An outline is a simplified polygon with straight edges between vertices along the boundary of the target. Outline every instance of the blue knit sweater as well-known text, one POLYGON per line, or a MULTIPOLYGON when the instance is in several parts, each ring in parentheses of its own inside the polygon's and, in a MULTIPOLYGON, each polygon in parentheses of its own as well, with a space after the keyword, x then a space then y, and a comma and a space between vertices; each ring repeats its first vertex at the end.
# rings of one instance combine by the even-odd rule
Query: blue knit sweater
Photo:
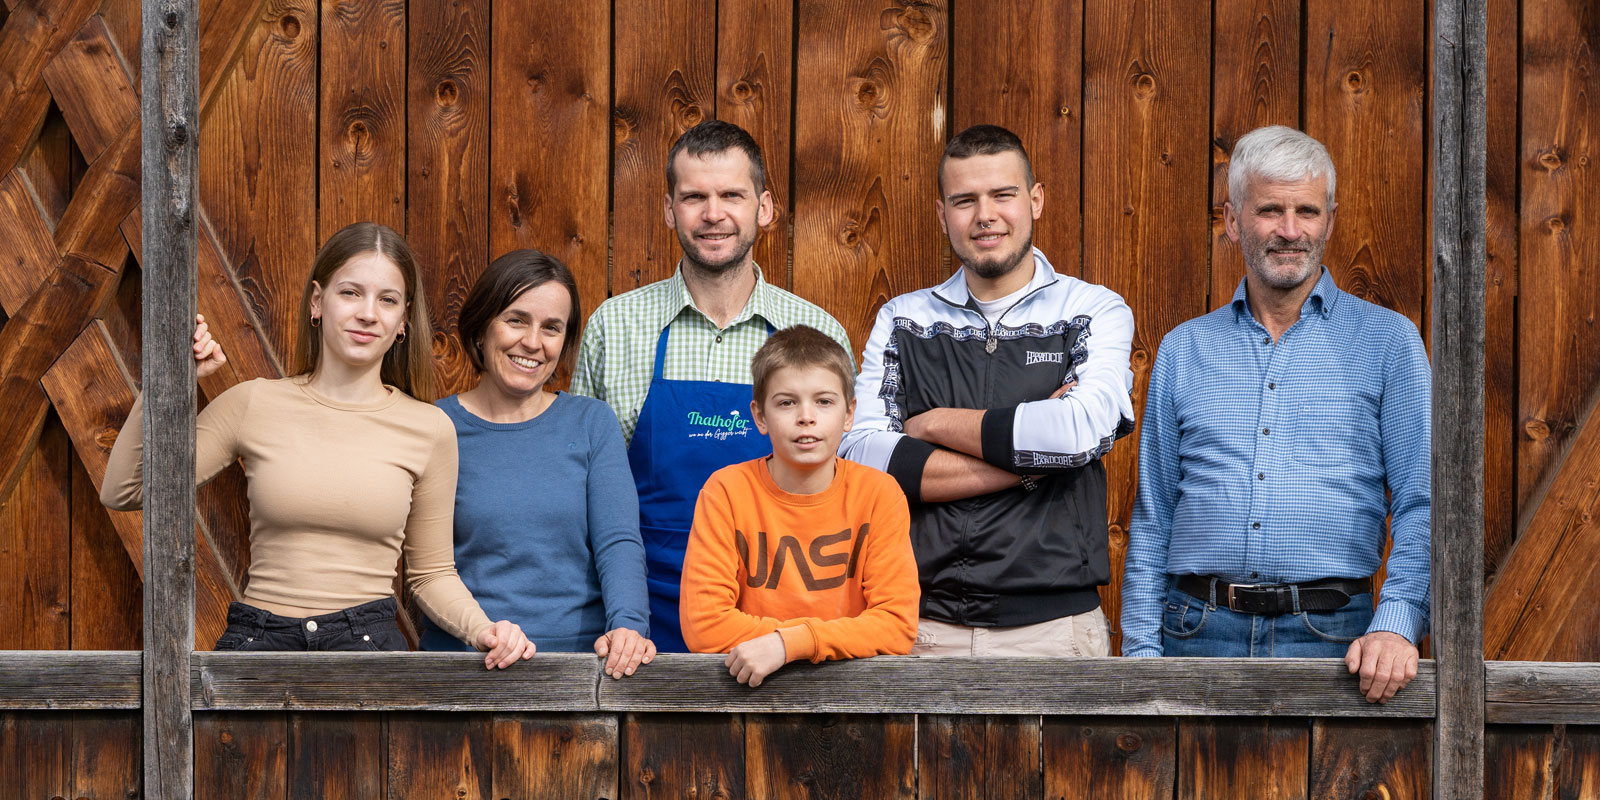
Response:
MULTIPOLYGON (((540 416, 522 423, 491 423, 467 411, 455 395, 437 401, 455 425, 460 461, 454 517, 454 553, 461 578, 490 618, 518 622, 542 652, 591 652, 595 638, 616 627, 628 627, 648 636, 648 604, 636 492, 616 416, 603 402, 562 392, 540 416)), ((426 621, 421 643, 424 650, 459 650, 467 647, 426 621)))

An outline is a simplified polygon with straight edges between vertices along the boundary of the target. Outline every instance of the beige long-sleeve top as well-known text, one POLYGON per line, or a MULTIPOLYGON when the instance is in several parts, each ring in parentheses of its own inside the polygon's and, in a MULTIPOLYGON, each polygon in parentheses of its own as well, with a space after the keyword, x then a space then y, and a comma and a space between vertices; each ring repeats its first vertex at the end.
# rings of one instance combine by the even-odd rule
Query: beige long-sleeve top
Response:
MULTIPOLYGON (((405 552, 408 582, 421 608, 447 632, 471 644, 490 621, 459 578, 454 562, 452 521, 458 466, 454 429, 444 412, 394 389, 379 404, 344 404, 318 394, 300 378, 258 379, 234 386, 213 400, 198 416, 196 436, 196 478, 202 485, 236 460, 242 460, 247 479, 251 523, 247 599, 307 608, 340 609, 391 596, 398 557, 405 552)), ((142 398, 135 405, 113 447, 101 493, 102 502, 112 509, 129 510, 142 506, 142 398)))

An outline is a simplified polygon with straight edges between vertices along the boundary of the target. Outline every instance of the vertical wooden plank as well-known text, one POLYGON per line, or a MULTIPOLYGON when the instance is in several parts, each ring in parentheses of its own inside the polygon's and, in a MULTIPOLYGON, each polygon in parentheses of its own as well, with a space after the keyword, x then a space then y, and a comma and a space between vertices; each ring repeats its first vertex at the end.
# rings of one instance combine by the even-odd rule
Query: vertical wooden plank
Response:
POLYGON ((1517 389, 1518 195, 1518 0, 1486 0, 1489 17, 1487 57, 1486 253, 1484 390, 1485 394, 1484 551, 1485 584, 1490 583, 1516 532, 1517 446, 1518 442, 1517 389))
POLYGON ((680 254, 674 233, 665 227, 661 214, 667 152, 680 133, 715 115, 716 29, 708 21, 718 18, 716 0, 652 0, 645 2, 615 4, 613 46, 616 68, 612 114, 614 133, 612 176, 613 217, 611 294, 617 294, 670 276, 680 254))
POLYGON ((1094 797, 1098 800, 1138 800, 1173 797, 1177 769, 1176 724, 1172 718, 1125 717, 1112 719, 1091 717, 1052 717, 1045 720, 1043 728, 1043 754, 1046 798, 1094 797))
POLYGON ((746 734, 744 717, 730 714, 651 714, 626 714, 622 720, 622 743, 623 783, 620 796, 625 800, 652 800, 660 798, 702 797, 737 800, 746 796, 746 734))
POLYGON ((1481 574, 1484 555, 1484 439, 1480 424, 1484 418, 1485 304, 1486 122, 1487 0, 1437 0, 1433 3, 1431 152, 1432 260, 1429 322, 1433 360, 1432 427, 1432 524, 1436 532, 1432 554, 1432 650, 1438 661, 1434 796, 1443 799, 1484 797, 1484 595, 1481 574))
POLYGON ((195 797, 204 799, 281 800, 286 796, 287 785, 286 778, 288 729, 287 714, 279 712, 209 712, 195 716, 195 797))
MULTIPOLYGON (((50 225, 59 219, 66 209, 72 192, 75 165, 82 162, 65 121, 59 110, 52 107, 46 117, 38 135, 15 170, 5 176, 7 196, 16 191, 8 186, 14 182, 22 182, 28 185, 43 214, 41 221, 48 220, 50 225)), ((15 212, 7 213, 7 223, 14 224, 15 212)), ((8 196, 7 204, 17 202, 8 196)))
POLYGON ((1306 15, 1304 130, 1326 145, 1337 169, 1338 224, 1323 257, 1342 289, 1399 312, 1420 324, 1424 319, 1426 272, 1419 267, 1427 262, 1425 110, 1427 67, 1424 33, 1429 29, 1423 0, 1353 0, 1341 3, 1308 3, 1306 15))
POLYGON ((620 744, 618 718, 612 714, 498 714, 493 719, 493 798, 570 798, 574 800, 600 800, 618 797, 619 754, 620 744))
POLYGON ((276 0, 262 5, 236 60, 208 104, 201 132, 200 196, 224 262, 233 265, 241 290, 279 360, 286 361, 292 353, 301 293, 319 244, 316 211, 317 156, 315 116, 304 111, 317 103, 318 12, 315 0, 276 0))
POLYGON ((1600 8, 1592 3, 1525 2, 1523 7, 1522 58, 1521 223, 1518 302, 1523 323, 1519 328, 1520 438, 1517 453, 1517 503, 1523 517, 1530 513, 1526 505, 1572 441, 1586 399, 1600 378, 1600 333, 1592 322, 1600 311, 1600 295, 1592 289, 1600 279, 1600 206, 1593 193, 1595 161, 1600 158, 1600 33, 1600 8))
POLYGON ((1400 720, 1320 719, 1312 721, 1309 796, 1313 798, 1352 798, 1373 797, 1388 800, 1427 800, 1432 797, 1432 723, 1400 720))
POLYGON ((155 0, 142 4, 141 131, 140 192, 144 232, 142 293, 144 484, 143 541, 145 555, 143 707, 144 788, 153 797, 176 800, 193 796, 193 734, 190 701, 189 662, 195 636, 195 433, 196 387, 191 335, 194 327, 198 231, 196 221, 199 114, 197 0, 155 0))
POLYGON ((933 285, 944 278, 941 260, 943 238, 932 206, 937 197, 937 165, 946 139, 948 11, 945 1, 901 2, 801 0, 796 84, 807 87, 796 99, 796 163, 805 165, 795 178, 795 293, 823 305, 843 324, 859 354, 879 307, 893 296, 933 285))
POLYGON ((392 713, 387 715, 387 784, 385 797, 395 800, 436 797, 464 800, 488 800, 502 795, 491 795, 493 741, 490 714, 432 713, 392 713))
POLYGON ((1045 186, 1045 212, 1034 224, 1034 241, 1062 274, 1081 275, 1082 216, 1080 207, 1082 126, 1083 0, 1055 0, 1011 5, 999 14, 986 2, 954 2, 950 22, 954 38, 952 85, 949 90, 954 113, 951 135, 979 123, 999 124, 1017 133, 1028 150, 1037 180, 1045 186))
POLYGON ((324 712, 292 713, 288 715, 289 750, 287 755, 286 782, 288 800, 361 800, 384 797, 387 757, 383 715, 375 713, 324 712))
POLYGON ((870 715, 773 715, 751 715, 746 718, 746 796, 753 798, 809 800, 865 798, 913 798, 916 783, 915 718, 911 715, 874 714, 870 715))
MULTIPOLYGON (((440 395, 451 394, 470 388, 472 375, 463 350, 454 336, 460 307, 474 280, 487 264, 489 136, 489 8, 484 2, 416 3, 408 10, 409 66, 407 77, 407 238, 423 271, 435 333, 434 346, 440 395)), ((501 25, 508 34, 525 26, 501 25)))
POLYGON ((71 617, 70 612, 71 555, 69 462, 70 440, 53 414, 48 419, 33 450, 25 457, 28 462, 9 497, 0 498, 0 567, 0 608, 7 609, 7 623, 0 627, 0 649, 66 650, 70 647, 71 617))
MULTIPOLYGON (((609 157, 612 18, 606 3, 572 3, 555 0, 494 0, 493 20, 540 20, 540 25, 494 25, 490 147, 489 260, 516 248, 536 248, 561 258, 575 274, 584 307, 590 312, 607 296, 610 165, 609 157)), ((688 46, 684 40, 662 38, 667 31, 650 29, 651 40, 688 46)), ((649 209, 627 208, 624 215, 645 214, 649 209)), ((630 63, 636 52, 622 51, 630 63)))
MULTIPOLYGON (((1085 7, 1084 256, 1083 278, 1118 292, 1127 300, 1138 322, 1130 354, 1136 414, 1140 413, 1158 342, 1175 326, 1205 311, 1206 281, 1199 279, 1210 249, 1208 238, 1209 103, 1210 13, 1206 3, 1164 3, 1153 0, 1089 0, 1085 7)), ((1105 612, 1112 621, 1119 620, 1120 584, 1136 475, 1136 441, 1124 438, 1105 460, 1108 486, 1109 546, 1113 583, 1101 592, 1105 612)), ((1120 649, 1120 633, 1113 624, 1113 646, 1120 649)))
POLYGON ((142 752, 140 734, 140 720, 137 712, 109 711, 105 712, 77 712, 72 715, 72 761, 70 797, 76 800, 133 800, 141 795, 140 766, 142 752))
POLYGON ((990 798, 994 800, 1044 797, 1041 751, 1041 718, 1037 716, 987 716, 919 715, 917 719, 918 768, 916 786, 920 798, 990 798))
POLYGON ((350 223, 374 221, 405 233, 406 216, 405 201, 407 119, 405 100, 407 30, 405 0, 321 0, 321 53, 318 78, 320 131, 319 174, 319 242, 350 223))
POLYGON ((71 749, 70 712, 18 712, 0 715, 0 784, 16 797, 52 798, 65 795, 70 791, 71 749))
POLYGON ((1229 158, 1238 138, 1256 128, 1277 124, 1299 128, 1301 3, 1297 0, 1218 0, 1214 10, 1211 205, 1211 271, 1208 310, 1228 304, 1246 270, 1240 250, 1226 235, 1222 209, 1228 198, 1229 158))
POLYGON ((141 648, 142 634, 141 582, 109 519, 107 510, 100 503, 97 490, 78 457, 74 453, 71 457, 71 499, 70 524, 72 536, 71 553, 71 644, 73 649, 104 650, 135 650, 141 648))
POLYGON ((1306 720, 1289 718, 1182 718, 1178 725, 1178 782, 1176 796, 1179 800, 1193 800, 1249 796, 1261 800, 1303 800, 1308 797, 1309 730, 1306 720))
POLYGON ((1578 800, 1600 797, 1600 727, 1588 726, 1499 725, 1489 727, 1485 732, 1486 760, 1484 796, 1498 800, 1543 800, 1556 798, 1578 800))
POLYGON ((763 230, 754 247, 754 257, 768 282, 787 288, 791 286, 789 254, 793 207, 790 191, 791 166, 794 5, 792 0, 750 0, 744 3, 717 3, 716 84, 715 117, 739 125, 751 134, 763 151, 767 190, 771 191, 776 213, 773 223, 763 230))

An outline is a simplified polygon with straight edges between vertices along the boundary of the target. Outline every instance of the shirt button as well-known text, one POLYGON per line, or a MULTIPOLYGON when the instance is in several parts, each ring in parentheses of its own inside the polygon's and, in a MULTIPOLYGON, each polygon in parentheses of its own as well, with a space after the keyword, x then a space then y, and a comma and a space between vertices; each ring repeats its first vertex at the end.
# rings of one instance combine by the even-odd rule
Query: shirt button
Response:
POLYGON ((720 334, 715 337, 715 342, 719 344, 723 342, 723 338, 720 334))
POLYGON ((1262 342, 1265 345, 1271 345, 1271 340, 1270 336, 1266 336, 1268 337, 1263 337, 1262 342))
POLYGON ((1257 478, 1258 476, 1258 480, 1264 480, 1265 476, 1264 473, 1258 473, 1257 478))
MULTIPOLYGON (((1252 523, 1252 528, 1258 530, 1261 526, 1259 522, 1252 523)), ((1256 577, 1254 573, 1252 573, 1252 577, 1256 577)))
POLYGON ((1275 382, 1268 382, 1267 386, 1269 390, 1275 390, 1275 382))
POLYGON ((370 635, 363 635, 363 641, 370 641, 370 635))
POLYGON ((310 632, 315 632, 318 627, 317 623, 313 620, 308 620, 305 624, 306 630, 310 632))
POLYGON ((1258 572, 1252 572, 1250 577, 1253 579, 1260 577, 1258 572))
POLYGON ((1262 431, 1263 435, 1270 435, 1270 428, 1263 428, 1262 431))

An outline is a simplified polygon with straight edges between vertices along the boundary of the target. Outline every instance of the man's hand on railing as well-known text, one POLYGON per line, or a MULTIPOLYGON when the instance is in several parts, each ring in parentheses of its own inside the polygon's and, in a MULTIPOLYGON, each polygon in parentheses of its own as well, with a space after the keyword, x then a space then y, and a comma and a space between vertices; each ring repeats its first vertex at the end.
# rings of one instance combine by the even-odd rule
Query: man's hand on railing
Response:
POLYGON ((477 644, 480 649, 487 651, 485 662, 486 669, 505 668, 519 660, 531 659, 536 650, 535 644, 527 638, 520 626, 507 620, 500 620, 479 634, 477 644))
POLYGON ((603 667, 604 674, 619 680, 625 675, 632 675, 641 664, 647 664, 655 657, 657 650, 653 642, 631 629, 619 627, 608 632, 597 639, 594 644, 596 654, 607 659, 603 667))
POLYGON ((1416 677, 1419 660, 1419 649, 1402 636, 1390 632, 1377 631, 1367 634, 1352 642, 1345 657, 1346 665, 1352 674, 1359 673, 1361 691, 1369 702, 1386 702, 1416 677))

